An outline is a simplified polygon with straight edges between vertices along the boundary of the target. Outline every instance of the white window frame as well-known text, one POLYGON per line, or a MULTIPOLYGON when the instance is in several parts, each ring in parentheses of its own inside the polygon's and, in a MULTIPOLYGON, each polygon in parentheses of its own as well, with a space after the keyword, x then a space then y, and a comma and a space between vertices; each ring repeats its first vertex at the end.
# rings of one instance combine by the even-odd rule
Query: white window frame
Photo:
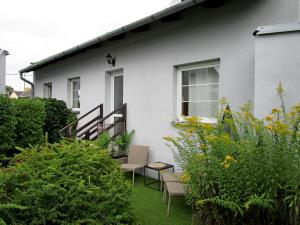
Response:
MULTIPOLYGON (((217 61, 199 63, 182 66, 178 66, 177 69, 177 117, 178 122, 180 122, 184 121, 184 116, 182 116, 182 73, 185 71, 200 69, 214 68, 216 67, 220 68, 220 60, 215 60, 217 61)), ((216 123, 216 118, 204 117, 200 116, 202 122, 207 123, 216 123)), ((219 94, 218 99, 220 99, 220 72, 219 75, 219 82, 217 83, 209 83, 212 84, 218 84, 219 86, 219 94)), ((208 102, 213 102, 211 101, 205 101, 208 102)), ((206 85, 208 84, 204 84, 202 85, 206 85)))
POLYGON ((44 83, 43 88, 43 97, 46 98, 52 98, 53 92, 53 87, 52 82, 46 82, 48 83, 44 83), (49 96, 49 92, 51 86, 51 93, 50 95, 52 96, 49 96))
MULTIPOLYGON (((117 77, 122 76, 123 78, 123 99, 124 97, 124 77, 123 72, 124 74, 123 70, 115 70, 117 71, 112 71, 110 75, 111 77, 111 112, 114 111, 114 96, 115 98, 114 93, 114 78, 117 77)), ((121 117, 124 115, 120 114, 115 114, 112 116, 112 120, 115 117, 121 117)), ((123 100, 124 102, 124 99, 123 100)))
POLYGON ((74 108, 73 105, 73 82, 75 81, 79 81, 80 88, 79 89, 79 101, 80 103, 81 88, 80 77, 73 77, 75 78, 71 78, 69 79, 70 87, 69 94, 70 92, 70 108, 75 111, 80 111, 80 108, 74 108))

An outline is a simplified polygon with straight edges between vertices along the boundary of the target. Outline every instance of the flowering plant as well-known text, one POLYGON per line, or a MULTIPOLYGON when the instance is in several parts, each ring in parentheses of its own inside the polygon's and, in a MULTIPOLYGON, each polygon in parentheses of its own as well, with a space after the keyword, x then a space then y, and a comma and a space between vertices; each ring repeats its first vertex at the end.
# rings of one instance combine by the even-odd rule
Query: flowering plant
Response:
MULTIPOLYGON (((194 224, 221 225, 258 224, 262 225, 277 224, 300 224, 299 214, 300 204, 300 102, 288 111, 282 100, 281 110, 276 108, 271 110, 271 114, 262 119, 255 118, 252 112, 252 105, 248 104, 242 107, 239 113, 231 113, 229 108, 223 109, 216 124, 212 125, 200 123, 198 118, 187 118, 184 124, 176 125, 178 130, 178 137, 169 137, 165 138, 172 146, 177 161, 184 171, 184 180, 187 192, 187 202, 195 208, 194 224)), ((279 96, 283 100, 283 90, 280 84, 278 91, 279 96)))

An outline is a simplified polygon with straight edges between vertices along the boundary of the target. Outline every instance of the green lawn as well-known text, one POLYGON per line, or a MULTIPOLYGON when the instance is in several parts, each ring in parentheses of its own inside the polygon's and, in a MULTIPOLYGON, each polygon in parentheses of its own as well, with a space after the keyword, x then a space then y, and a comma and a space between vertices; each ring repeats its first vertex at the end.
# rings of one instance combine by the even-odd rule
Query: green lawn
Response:
POLYGON ((172 197, 171 202, 170 214, 169 218, 166 214, 167 210, 167 204, 163 204, 162 198, 163 192, 157 191, 145 186, 144 185, 142 176, 136 176, 136 180, 134 188, 134 192, 132 200, 133 204, 134 212, 136 219, 135 225, 190 225, 192 218, 192 213, 191 209, 186 206, 184 196, 172 197))

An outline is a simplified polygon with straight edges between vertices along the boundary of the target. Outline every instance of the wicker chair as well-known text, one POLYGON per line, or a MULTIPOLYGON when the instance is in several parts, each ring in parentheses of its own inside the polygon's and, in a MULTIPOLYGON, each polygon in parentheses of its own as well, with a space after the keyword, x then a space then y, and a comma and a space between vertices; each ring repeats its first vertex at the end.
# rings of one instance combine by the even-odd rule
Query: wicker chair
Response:
POLYGON ((129 150, 128 159, 127 163, 121 164, 121 169, 124 171, 130 172, 132 171, 133 172, 132 177, 132 185, 134 185, 135 173, 135 171, 139 169, 143 169, 146 164, 147 164, 148 160, 148 158, 149 146, 141 146, 133 145, 129 147, 129 150))

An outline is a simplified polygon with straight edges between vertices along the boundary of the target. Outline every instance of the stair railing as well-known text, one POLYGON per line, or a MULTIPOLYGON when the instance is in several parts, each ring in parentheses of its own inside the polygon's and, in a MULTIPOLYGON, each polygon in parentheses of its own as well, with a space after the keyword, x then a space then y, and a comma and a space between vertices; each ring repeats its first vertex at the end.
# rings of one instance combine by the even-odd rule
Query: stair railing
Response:
MULTIPOLYGON (((59 131, 62 135, 68 138, 76 137, 77 129, 75 128, 74 130, 73 127, 78 125, 79 121, 80 121, 85 118, 92 113, 99 109, 99 115, 95 118, 97 118, 96 120, 102 119, 103 117, 103 104, 100 104, 77 119, 61 129, 59 131)), ((95 119, 94 117, 93 121, 95 119)))
POLYGON ((126 128, 127 120, 127 104, 125 103, 120 107, 111 112, 103 118, 99 118, 97 117, 93 119, 78 129, 76 131, 76 137, 80 139, 93 140, 95 139, 104 132, 112 132, 111 138, 113 139, 119 135, 126 131, 127 127, 126 128), (117 120, 112 121, 112 116, 116 115, 114 114, 118 114, 121 116, 116 119, 117 120))

